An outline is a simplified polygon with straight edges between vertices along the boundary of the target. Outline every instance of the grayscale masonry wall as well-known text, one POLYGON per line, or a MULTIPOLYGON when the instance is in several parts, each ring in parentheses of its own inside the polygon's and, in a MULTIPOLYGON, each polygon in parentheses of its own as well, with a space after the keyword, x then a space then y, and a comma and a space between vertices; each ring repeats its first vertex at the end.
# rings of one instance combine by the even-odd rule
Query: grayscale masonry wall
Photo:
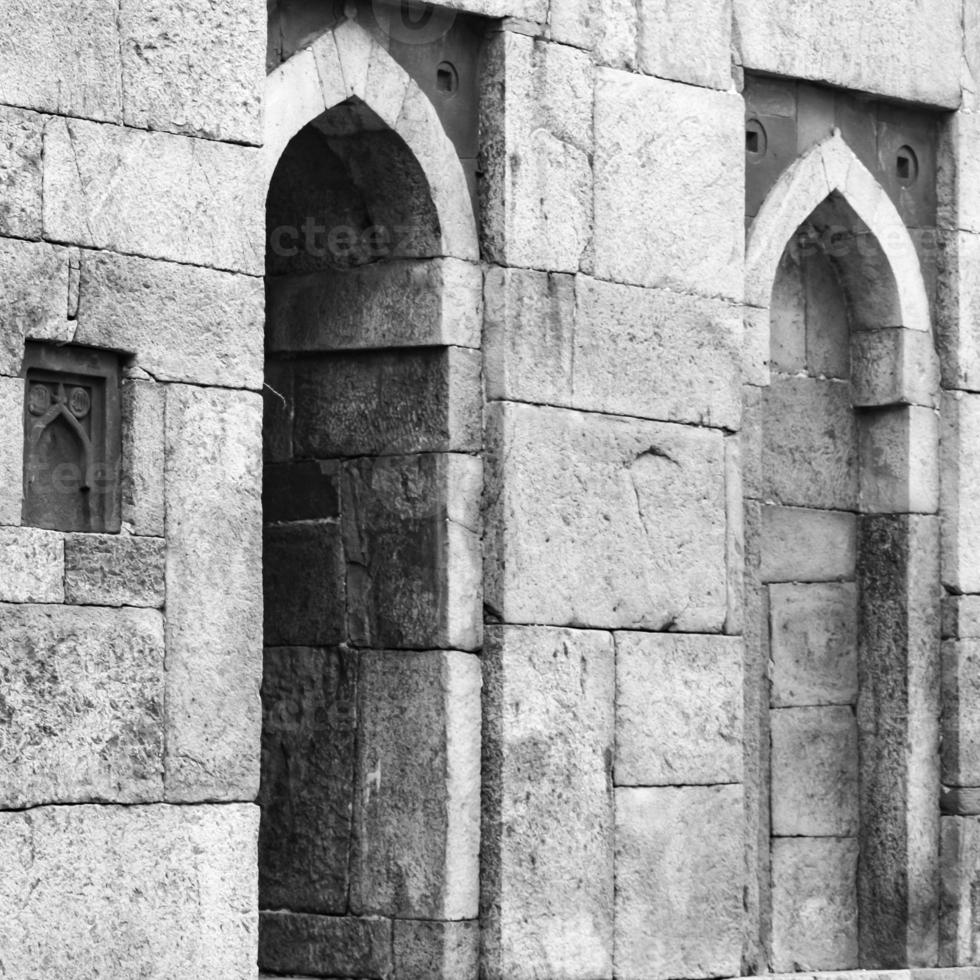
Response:
POLYGON ((698 980, 787 974, 883 980, 975 980, 980 966, 980 292, 980 5, 960 0, 460 0, 434 5, 367 0, 5 0, 0 8, 0 752, 0 976, 14 980, 698 980))

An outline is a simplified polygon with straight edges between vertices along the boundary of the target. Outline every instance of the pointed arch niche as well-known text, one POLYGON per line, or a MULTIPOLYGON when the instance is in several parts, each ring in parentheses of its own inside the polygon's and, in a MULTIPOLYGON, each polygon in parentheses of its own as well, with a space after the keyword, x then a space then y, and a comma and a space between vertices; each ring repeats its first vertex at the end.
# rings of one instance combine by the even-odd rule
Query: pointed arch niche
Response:
POLYGON ((462 166, 428 99, 371 33, 348 20, 273 70, 267 82, 265 160, 269 189, 267 204, 265 469, 263 490, 265 627, 260 852, 260 969, 279 975, 403 977, 440 962, 458 980, 476 980, 480 797, 480 666, 482 607, 479 512, 481 489, 480 299, 482 287, 475 222, 462 166))
POLYGON ((938 882, 939 549, 938 544, 938 375, 926 291, 912 239, 890 199, 837 133, 793 164, 772 189, 750 230, 747 250, 748 366, 744 427, 747 540, 747 717, 759 718, 746 765, 761 775, 759 796, 749 803, 759 911, 758 969, 780 973, 936 965, 938 882))

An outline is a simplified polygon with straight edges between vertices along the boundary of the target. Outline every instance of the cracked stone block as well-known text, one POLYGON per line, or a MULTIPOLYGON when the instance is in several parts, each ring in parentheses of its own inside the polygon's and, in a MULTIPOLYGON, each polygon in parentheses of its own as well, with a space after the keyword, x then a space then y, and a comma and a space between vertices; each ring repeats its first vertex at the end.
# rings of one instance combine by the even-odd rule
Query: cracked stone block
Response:
POLYGON ((0 763, 5 773, 0 806, 25 807, 46 803, 72 803, 99 800, 131 803, 159 799, 162 792, 164 652, 162 616, 155 610, 74 608, 26 605, 0 605, 0 624, 4 637, 4 684, 0 707, 0 763))
POLYGON ((259 841, 259 890, 261 907, 296 909, 342 915, 346 910, 349 884, 348 859, 351 838, 355 759, 357 654, 342 648, 266 648, 262 690, 263 709, 261 803, 262 813, 259 841))
POLYGON ((865 0, 738 0, 734 0, 736 46, 744 67, 776 75, 813 80, 854 90, 873 92, 913 102, 956 107, 960 100, 961 31, 959 11, 944 0, 898 0, 890 6, 888 18, 869 17, 865 0), (853 55, 858 38, 862 57, 853 55))
POLYGON ((0 107, 0 234, 21 238, 40 239, 42 232, 42 142, 44 117, 36 113, 8 107, 0 107))
POLYGON ((476 451, 481 446, 480 359, 476 352, 460 348, 427 348, 414 350, 336 354, 300 360, 295 367, 295 419, 293 435, 296 454, 317 457, 402 454, 419 452, 476 451))
POLYGON ((611 772, 614 740, 615 656, 609 633, 538 627, 489 626, 483 655, 484 685, 484 807, 481 912, 483 954, 481 967, 489 980, 532 980, 543 977, 583 980, 612 976, 613 920, 613 808, 611 772))
POLYGON ((475 656, 455 651, 362 651, 359 656, 357 765, 354 804, 354 835, 350 860, 350 910, 360 914, 388 914, 399 918, 468 919, 477 916, 480 836, 480 661, 475 656))
POLYGON ((646 786, 740 782, 742 775, 742 671, 743 647, 741 638, 620 632, 616 634, 616 784, 646 786))
POLYGON ((856 888, 858 845, 856 838, 792 838, 773 840, 773 969, 784 974, 804 971, 847 970, 858 967, 858 910, 856 888))
POLYGON ((0 104, 20 106, 58 114, 108 121, 121 121, 122 100, 119 40, 117 30, 118 0, 56 0, 40 5, 24 0, 6 0, 0 13, 0 104))
POLYGON ((164 486, 165 388, 153 382, 136 379, 123 379, 120 390, 122 425, 121 509, 123 524, 135 534, 163 536, 165 521, 164 486))
POLYGON ((262 383, 263 331, 263 286, 258 278, 104 252, 85 252, 82 257, 81 300, 74 342, 95 346, 121 348, 135 355, 133 364, 159 381, 175 381, 259 389, 262 383))
POLYGON ((761 562, 760 574, 763 582, 812 582, 854 579, 856 564, 857 519, 853 513, 813 509, 763 506, 761 510, 762 523, 760 544, 761 562))
POLYGON ((0 527, 0 545, 4 558, 0 571, 0 602, 26 602, 59 603, 64 602, 64 536, 56 532, 26 527, 0 527))
POLYGON ((169 800, 254 799, 258 788, 261 711, 259 696, 262 651, 261 508, 261 397, 256 393, 175 385, 166 386, 167 634, 167 750, 166 783, 169 800))
POLYGON ((599 278, 740 300, 743 288, 744 224, 743 205, 744 105, 740 96, 609 69, 597 70, 595 109, 595 273, 599 278), (657 112, 648 112, 649 105, 657 105, 657 112))
POLYGON ((664 980, 675 977, 703 978, 738 974, 742 941, 743 839, 743 795, 741 786, 618 788, 616 792, 616 945, 615 976, 628 980, 664 980))
POLYGON ((394 920, 394 953, 395 975, 401 980, 476 980, 479 974, 480 928, 478 921, 443 922, 419 920, 394 920))
POLYGON ((119 20, 125 124, 140 128, 184 133, 213 139, 260 145, 262 141, 262 99, 265 77, 266 14, 245 0, 184 0, 179 6, 163 0, 123 0, 119 20))
POLYGON ((263 275, 263 184, 256 177, 262 151, 254 148, 182 136, 100 125, 88 121, 53 118, 46 125, 44 144, 44 228, 49 237, 79 245, 257 275, 263 275), (113 174, 109 193, 106 189, 105 174, 113 174))
POLYGON ((719 431, 525 405, 494 403, 488 408, 487 543, 484 562, 486 602, 505 621, 612 628, 720 632, 726 619, 725 439, 719 431))
POLYGON ((771 713, 772 775, 771 796, 773 836, 851 836, 858 832, 858 733, 854 709, 849 706, 775 708, 771 713))
POLYGON ((639 68, 644 73, 696 85, 726 90, 732 85, 731 28, 732 19, 731 0, 641 0, 638 5, 639 15, 639 68))
POLYGON ((87 605, 163 607, 165 598, 165 541, 161 538, 82 534, 73 534, 65 536, 65 593, 67 602, 87 605))
POLYGON ((255 858, 258 808, 247 804, 186 807, 164 805, 43 807, 27 811, 0 813, 0 862, 5 869, 0 889, 0 944, 7 973, 21 978, 70 977, 80 980, 172 980, 177 977, 220 977, 224 980, 253 980, 257 928, 255 858))

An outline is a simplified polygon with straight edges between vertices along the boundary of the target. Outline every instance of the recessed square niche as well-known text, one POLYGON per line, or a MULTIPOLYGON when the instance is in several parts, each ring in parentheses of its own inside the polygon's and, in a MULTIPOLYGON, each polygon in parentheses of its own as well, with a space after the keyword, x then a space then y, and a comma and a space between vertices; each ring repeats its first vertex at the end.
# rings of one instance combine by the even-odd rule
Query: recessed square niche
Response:
POLYGON ((121 439, 119 382, 120 366, 118 354, 86 347, 28 342, 24 360, 24 490, 22 520, 25 525, 63 531, 116 532, 120 531, 120 469, 121 439))

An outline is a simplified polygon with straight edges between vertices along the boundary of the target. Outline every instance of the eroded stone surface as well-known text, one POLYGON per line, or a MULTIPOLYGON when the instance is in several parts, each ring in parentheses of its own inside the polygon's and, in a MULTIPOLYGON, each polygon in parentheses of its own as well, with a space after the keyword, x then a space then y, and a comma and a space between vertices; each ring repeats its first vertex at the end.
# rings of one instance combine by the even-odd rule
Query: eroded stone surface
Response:
POLYGON ((26 527, 0 527, 0 549, 5 557, 0 568, 0 602, 42 602, 58 603, 64 601, 64 537, 56 532, 26 527))
POLYGON ((0 708, 0 758, 5 774, 0 801, 6 807, 34 806, 41 803, 101 800, 135 802, 159 799, 162 791, 163 749, 163 619, 153 610, 74 609, 58 606, 0 605, 0 623, 4 637, 4 680, 0 708))
POLYGON ((165 388, 155 383, 136 379, 125 379, 121 385, 120 396, 122 421, 121 513, 123 523, 136 534, 162 536, 164 532, 165 514, 164 490, 165 388))
POLYGON ((88 605, 161 607, 164 603, 165 591, 164 563, 166 542, 162 538, 109 535, 73 534, 65 537, 65 593, 67 602, 88 605))
POLYGON ((740 782, 742 771, 742 641, 738 638, 621 632, 616 634, 616 753, 615 776, 617 785, 683 785, 740 782))
POLYGON ((3 199, 0 205, 0 234, 26 238, 40 238, 42 227, 41 201, 43 116, 35 113, 3 106, 0 110, 0 191, 3 199))
POLYGON ((487 603, 507 621, 708 632, 722 630, 726 614, 725 524, 725 470, 723 436, 715 431, 546 408, 496 403, 489 408, 488 539, 485 561, 487 603))
MULTIPOLYGON (((22 427, 14 424, 7 424, 0 435, 0 525, 18 525, 21 520, 23 496, 23 450, 24 440, 22 427)), ((19 378, 0 377, 0 417, 10 420, 22 417, 25 392, 25 382, 19 378)))
POLYGON ((943 514, 942 526, 942 576, 944 584, 955 592, 980 593, 980 565, 974 558, 980 551, 980 500, 974 490, 980 480, 980 456, 973 450, 980 438, 980 396, 955 391, 943 394, 941 413, 941 502, 943 514))
POLYGON ((980 642, 974 641, 944 642, 942 653, 943 688, 942 779, 944 785, 974 787, 980 784, 980 696, 980 642))
POLYGON ((729 89, 732 80, 731 49, 731 0, 654 0, 643 0, 639 4, 639 67, 641 71, 664 78, 721 89, 729 89))
POLYGON ((395 920, 394 925, 394 957, 396 974, 400 980, 477 980, 479 969, 480 930, 478 921, 438 922, 411 920, 395 920))
POLYGON ((535 627, 489 627, 484 654, 484 806, 481 917, 483 925, 483 969, 490 980, 528 980, 543 976, 580 980, 611 975, 613 902, 613 805, 610 774, 614 735, 614 654, 611 637, 606 633, 535 627))
POLYGON ((853 579, 855 574, 856 556, 857 519, 853 514, 839 511, 763 506, 761 510, 761 579, 767 582, 814 582, 853 579))

